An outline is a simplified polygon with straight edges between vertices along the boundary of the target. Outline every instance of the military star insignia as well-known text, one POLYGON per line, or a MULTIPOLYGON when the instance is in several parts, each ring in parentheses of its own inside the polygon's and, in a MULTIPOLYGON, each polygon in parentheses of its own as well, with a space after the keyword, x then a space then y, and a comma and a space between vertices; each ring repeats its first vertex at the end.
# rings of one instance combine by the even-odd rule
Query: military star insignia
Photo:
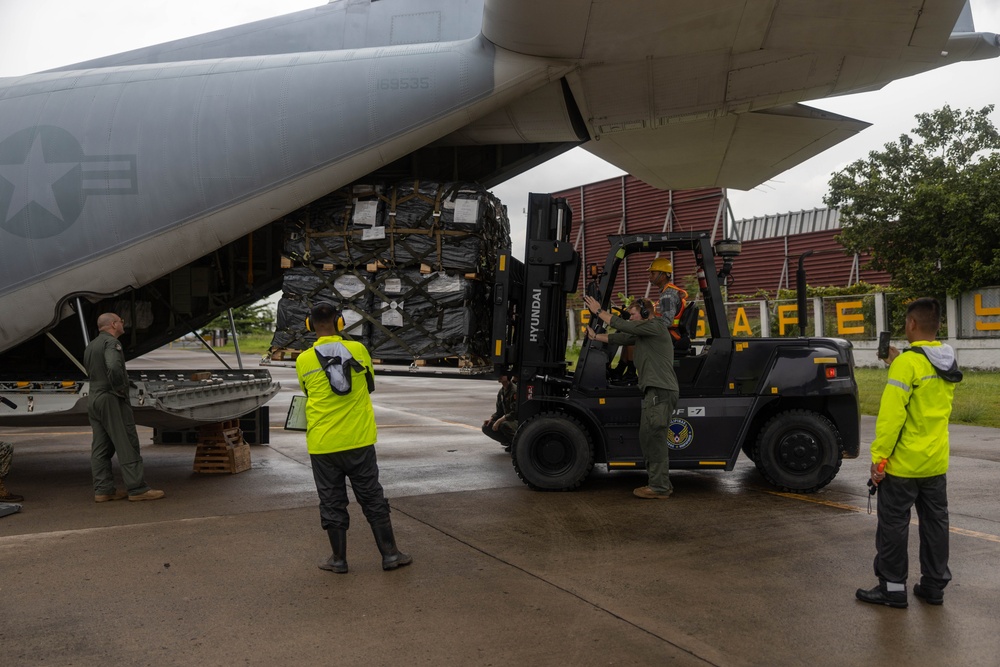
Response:
POLYGON ((64 220, 52 186, 81 162, 47 162, 39 134, 36 134, 24 162, 19 165, 0 165, 0 177, 9 182, 14 188, 6 213, 6 219, 9 220, 20 213, 32 202, 43 208, 58 219, 64 220))

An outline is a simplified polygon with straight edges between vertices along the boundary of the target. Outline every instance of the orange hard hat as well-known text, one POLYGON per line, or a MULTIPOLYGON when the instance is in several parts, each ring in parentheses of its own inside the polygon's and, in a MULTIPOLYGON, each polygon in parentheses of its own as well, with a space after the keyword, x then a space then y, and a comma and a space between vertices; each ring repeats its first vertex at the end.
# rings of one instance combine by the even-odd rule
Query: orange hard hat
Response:
POLYGON ((653 260, 650 265, 648 270, 651 272, 660 272, 672 274, 672 264, 669 259, 662 257, 653 260))

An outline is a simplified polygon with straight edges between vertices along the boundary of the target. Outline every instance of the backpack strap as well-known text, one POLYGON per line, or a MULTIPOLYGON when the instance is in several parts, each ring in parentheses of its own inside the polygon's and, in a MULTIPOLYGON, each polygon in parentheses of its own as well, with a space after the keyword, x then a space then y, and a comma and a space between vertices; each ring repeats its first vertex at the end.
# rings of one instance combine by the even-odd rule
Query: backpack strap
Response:
POLYGON ((353 385, 352 381, 353 373, 365 372, 366 386, 369 393, 374 392, 374 380, 371 370, 366 367, 358 361, 344 348, 348 355, 346 359, 339 355, 329 356, 324 355, 317 347, 315 353, 323 371, 327 376, 332 390, 335 394, 343 396, 351 392, 353 385))

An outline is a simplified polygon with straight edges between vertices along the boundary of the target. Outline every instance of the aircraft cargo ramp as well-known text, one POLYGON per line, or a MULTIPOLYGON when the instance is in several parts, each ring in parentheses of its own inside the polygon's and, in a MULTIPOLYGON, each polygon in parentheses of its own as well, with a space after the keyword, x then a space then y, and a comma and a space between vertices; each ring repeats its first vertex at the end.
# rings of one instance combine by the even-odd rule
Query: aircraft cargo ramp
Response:
MULTIPOLYGON (((130 397, 137 424, 158 429, 178 429, 234 419, 253 411, 271 399, 281 388, 266 369, 215 370, 183 370, 129 371, 131 386, 130 397)), ((0 382, 0 426, 88 426, 87 407, 88 381, 40 381, 36 382, 0 382)))

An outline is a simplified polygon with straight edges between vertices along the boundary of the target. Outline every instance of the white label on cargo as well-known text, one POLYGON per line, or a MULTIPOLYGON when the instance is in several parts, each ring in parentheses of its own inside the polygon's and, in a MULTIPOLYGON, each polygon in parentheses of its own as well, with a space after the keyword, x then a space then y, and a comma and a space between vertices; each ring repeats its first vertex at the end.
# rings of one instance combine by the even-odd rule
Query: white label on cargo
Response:
POLYGON ((461 224, 474 224, 478 222, 479 214, 479 201, 475 199, 456 199, 454 209, 454 222, 461 224))
POLYGON ((384 291, 387 293, 402 293, 402 282, 400 278, 386 278, 384 285, 384 291))
POLYGON ((377 221, 377 215, 378 201, 374 200, 360 201, 356 200, 354 210, 353 223, 359 225, 374 226, 377 221))
POLYGON ((436 293, 457 292, 462 290, 462 280, 461 276, 450 276, 443 272, 439 272, 434 279, 427 286, 428 293, 436 293))
POLYGON ((389 309, 382 313, 381 320, 382 325, 387 326, 403 326, 403 318, 402 314, 403 302, 394 301, 388 304, 383 301, 383 308, 389 307, 389 309))
POLYGON ((362 233, 362 239, 366 241, 371 240, 386 239, 385 226, 375 226, 368 229, 364 229, 362 233))
POLYGON ((355 296, 364 292, 366 285, 360 278, 352 274, 344 274, 336 278, 333 284, 336 291, 341 298, 349 298, 355 296))
POLYGON ((358 324, 362 323, 363 319, 361 314, 350 309, 345 309, 342 314, 345 324, 345 332, 361 335, 362 330, 361 326, 354 327, 358 324))

